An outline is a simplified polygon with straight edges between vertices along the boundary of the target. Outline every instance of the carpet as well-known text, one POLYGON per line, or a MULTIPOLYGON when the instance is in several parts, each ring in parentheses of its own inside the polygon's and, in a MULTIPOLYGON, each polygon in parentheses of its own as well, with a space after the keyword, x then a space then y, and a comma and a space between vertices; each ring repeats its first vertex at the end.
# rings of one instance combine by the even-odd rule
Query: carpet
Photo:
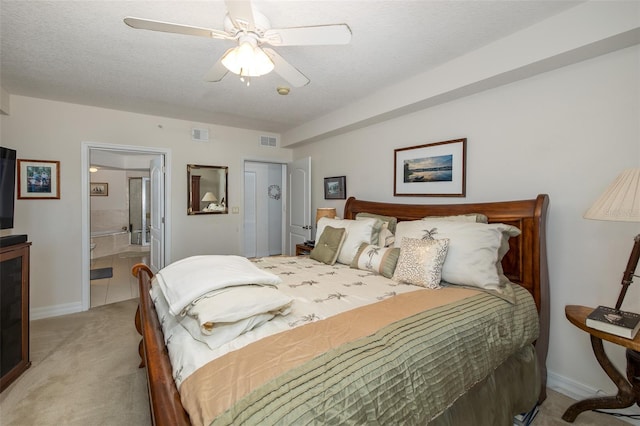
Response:
POLYGON ((104 268, 99 268, 90 270, 90 280, 95 280, 100 279, 111 278, 113 275, 113 268, 111 267, 108 267, 104 268))

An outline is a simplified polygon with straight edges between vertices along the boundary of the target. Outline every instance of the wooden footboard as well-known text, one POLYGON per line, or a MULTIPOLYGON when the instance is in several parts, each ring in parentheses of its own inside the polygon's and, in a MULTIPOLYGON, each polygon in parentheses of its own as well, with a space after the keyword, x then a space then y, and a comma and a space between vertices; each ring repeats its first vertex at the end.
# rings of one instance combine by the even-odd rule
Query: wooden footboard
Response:
MULTIPOLYGON (((454 215, 468 213, 481 213, 487 215, 490 222, 501 222, 517 226, 523 232, 519 237, 510 239, 510 251, 503 261, 504 273, 515 283, 524 287, 532 294, 538 308, 540 323, 540 335, 536 343, 536 350, 541 371, 542 387, 539 402, 546 398, 546 361, 549 337, 549 278, 548 273, 545 230, 546 224, 546 215, 549 199, 547 195, 541 194, 534 199, 517 201, 465 204, 433 205, 412 205, 359 201, 352 197, 345 204, 344 218, 353 219, 358 212, 365 212, 397 217, 400 220, 413 220, 428 216, 454 215)), ((141 367, 146 365, 147 371, 150 405, 153 424, 177 426, 190 424, 188 416, 182 406, 179 394, 172 376, 172 369, 157 314, 149 293, 152 275, 151 271, 145 264, 136 264, 131 271, 138 278, 140 294, 139 306, 136 315, 136 327, 142 338, 139 348, 141 359, 141 367)))
POLYGON ((140 367, 147 367, 148 386, 152 423, 159 426, 178 426, 190 424, 189 418, 182 406, 179 394, 172 375, 172 370, 161 327, 154 305, 151 299, 150 294, 152 271, 144 264, 136 264, 132 269, 132 274, 138 278, 140 297, 136 318, 136 328, 142 337, 139 347, 139 351, 141 355, 141 362, 140 367))

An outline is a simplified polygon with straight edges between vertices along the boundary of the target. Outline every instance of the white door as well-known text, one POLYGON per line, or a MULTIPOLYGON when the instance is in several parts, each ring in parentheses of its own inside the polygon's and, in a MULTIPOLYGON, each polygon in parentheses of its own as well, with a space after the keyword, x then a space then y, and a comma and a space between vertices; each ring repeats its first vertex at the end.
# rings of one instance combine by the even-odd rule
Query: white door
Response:
POLYGON ((287 252, 290 256, 295 254, 295 245, 310 239, 312 230, 311 221, 311 157, 306 157, 288 164, 288 227, 287 252))
POLYGON ((151 203, 150 228, 150 268, 154 274, 165 266, 164 239, 165 225, 165 212, 164 187, 165 183, 164 162, 164 155, 159 155, 150 163, 151 194, 150 199, 151 203))
POLYGON ((283 254, 283 204, 281 187, 283 183, 284 165, 276 163, 252 162, 246 161, 244 168, 244 257, 259 257, 283 254))

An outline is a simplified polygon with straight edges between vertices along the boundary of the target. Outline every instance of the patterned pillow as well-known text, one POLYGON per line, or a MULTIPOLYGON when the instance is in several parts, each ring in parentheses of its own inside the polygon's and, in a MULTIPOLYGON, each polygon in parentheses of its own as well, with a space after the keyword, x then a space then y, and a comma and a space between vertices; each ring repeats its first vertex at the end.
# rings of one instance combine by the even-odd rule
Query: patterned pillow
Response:
POLYGON ((351 264, 351 268, 370 271, 384 276, 387 278, 392 278, 400 253, 400 248, 385 248, 375 245, 364 243, 362 243, 357 252, 351 264))
POLYGON ((440 288, 440 283, 442 276, 442 268, 447 254, 449 243, 449 239, 417 239, 404 237, 401 242, 399 259, 392 280, 434 289, 440 288))
MULTIPOLYGON (((371 234, 371 243, 375 244, 379 244, 380 237, 382 230, 388 228, 388 223, 384 222, 381 220, 373 218, 376 221, 374 223, 371 234)), ((356 220, 368 220, 372 218, 360 217, 356 216, 356 220)))
POLYGON ((345 240, 346 232, 344 228, 334 228, 330 226, 326 226, 318 241, 316 243, 314 248, 310 253, 311 258, 329 265, 334 265, 336 261, 341 248, 345 240))

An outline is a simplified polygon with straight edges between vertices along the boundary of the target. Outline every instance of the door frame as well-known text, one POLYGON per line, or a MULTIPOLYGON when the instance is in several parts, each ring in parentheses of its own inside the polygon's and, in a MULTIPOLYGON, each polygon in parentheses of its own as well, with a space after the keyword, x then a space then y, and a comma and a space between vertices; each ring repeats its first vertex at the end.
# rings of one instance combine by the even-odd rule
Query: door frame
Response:
POLYGON ((134 154, 159 155, 164 156, 165 176, 165 194, 164 198, 165 210, 165 234, 163 239, 165 264, 169 264, 166 260, 171 258, 171 212, 170 208, 171 192, 171 150, 163 148, 110 144, 93 142, 81 142, 81 181, 82 215, 81 234, 82 283, 81 290, 82 311, 90 310, 90 201, 89 190, 90 174, 89 169, 92 149, 134 154))

